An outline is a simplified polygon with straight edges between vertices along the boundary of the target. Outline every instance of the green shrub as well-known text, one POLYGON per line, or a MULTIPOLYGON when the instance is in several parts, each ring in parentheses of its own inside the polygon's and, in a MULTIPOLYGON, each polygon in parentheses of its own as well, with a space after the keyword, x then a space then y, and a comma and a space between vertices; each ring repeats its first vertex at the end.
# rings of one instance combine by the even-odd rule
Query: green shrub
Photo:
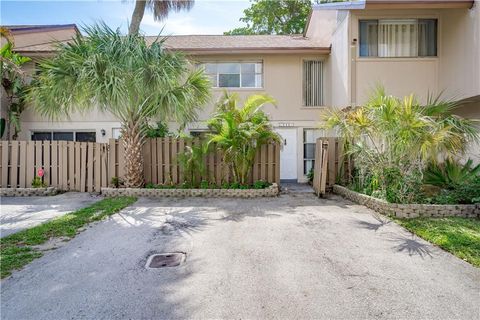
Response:
POLYGON ((111 178, 111 187, 118 188, 124 184, 124 183, 123 179, 122 179, 118 177, 115 176, 111 178))
POLYGON ((200 183, 200 189, 209 189, 210 187, 210 185, 208 181, 204 180, 203 179, 200 183))
POLYGON ((229 187, 231 189, 240 189, 241 186, 239 182, 234 182, 230 184, 229 187))
POLYGON ((309 183, 313 183, 314 175, 314 169, 310 169, 310 170, 307 174, 307 178, 309 183))
POLYGON ((147 127, 146 132, 146 136, 149 138, 161 138, 171 136, 171 134, 168 129, 168 125, 165 123, 161 121, 160 121, 156 123, 156 127, 149 125, 147 127))
POLYGON ((480 203, 480 177, 476 177, 476 178, 470 181, 466 181, 465 183, 457 185, 453 188, 441 190, 437 195, 427 200, 431 203, 438 204, 469 204, 480 203))
POLYGON ((33 188, 43 188, 47 187, 47 184, 43 182, 41 177, 37 176, 35 176, 32 181, 31 183, 33 188))
POLYGON ((270 186, 271 184, 267 182, 262 180, 259 180, 254 182, 253 187, 255 189, 264 189, 270 186))

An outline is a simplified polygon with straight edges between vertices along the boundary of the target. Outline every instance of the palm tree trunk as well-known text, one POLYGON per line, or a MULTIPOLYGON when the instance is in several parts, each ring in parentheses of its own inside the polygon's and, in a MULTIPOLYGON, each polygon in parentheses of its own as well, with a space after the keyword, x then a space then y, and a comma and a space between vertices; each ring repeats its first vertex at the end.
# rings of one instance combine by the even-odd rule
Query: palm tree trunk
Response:
POLYGON ((139 32, 139 28, 144 15, 146 4, 146 0, 136 0, 135 6, 129 28, 129 34, 131 35, 140 33, 139 32))
POLYGON ((136 188, 143 187, 144 183, 144 176, 143 167, 144 163, 143 154, 143 146, 144 140, 139 125, 139 121, 130 121, 123 126, 122 139, 125 150, 125 164, 126 168, 125 185, 130 188, 136 188))

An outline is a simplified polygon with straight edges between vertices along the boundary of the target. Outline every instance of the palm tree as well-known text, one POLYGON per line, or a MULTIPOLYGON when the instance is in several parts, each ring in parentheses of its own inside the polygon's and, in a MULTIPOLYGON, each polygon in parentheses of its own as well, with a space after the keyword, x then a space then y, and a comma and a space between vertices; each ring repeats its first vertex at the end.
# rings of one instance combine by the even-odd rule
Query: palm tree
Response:
POLYGON ((216 112, 209 122, 209 127, 215 132, 210 137, 209 143, 216 143, 218 148, 223 151, 225 162, 230 164, 233 174, 235 182, 243 184, 247 183, 247 180, 254 163, 255 155, 261 146, 272 141, 280 141, 279 135, 274 132, 268 117, 261 109, 266 103, 275 104, 275 100, 271 97, 267 95, 253 95, 248 97, 241 108, 238 104, 239 99, 237 94, 228 94, 226 91, 218 103, 216 112))
POLYGON ((170 11, 178 12, 182 10, 190 10, 194 4, 194 0, 136 0, 134 10, 132 16, 131 22, 129 28, 129 34, 138 34, 140 25, 144 15, 145 7, 153 11, 154 19, 159 21, 163 20, 167 18, 170 11))
POLYGON ((395 183, 395 187, 403 188, 406 195, 411 196, 415 195, 415 187, 408 189, 408 179, 415 183, 421 180, 425 168, 428 163, 434 163, 441 158, 453 159, 464 153, 469 142, 478 141, 479 137, 474 120, 465 119, 451 113, 457 105, 453 102, 430 97, 425 105, 418 103, 412 94, 402 99, 386 94, 383 88, 378 88, 365 105, 361 107, 343 110, 333 109, 327 110, 323 117, 324 123, 323 127, 327 129, 336 129, 345 141, 345 150, 354 157, 355 166, 359 173, 360 185, 365 181, 372 181, 373 189, 379 188, 388 191, 388 184, 395 183))
POLYGON ((163 39, 158 39, 149 46, 143 37, 136 35, 123 36, 118 30, 114 31, 104 24, 85 28, 86 37, 79 35, 69 44, 59 44, 57 55, 40 63, 39 73, 29 94, 30 99, 37 111, 52 118, 66 116, 75 111, 87 111, 95 108, 112 113, 122 122, 121 132, 126 154, 126 169, 125 184, 129 187, 140 187, 144 184, 142 147, 148 128, 148 121, 154 118, 175 120, 183 124, 196 118, 196 109, 207 102, 210 94, 210 82, 201 69, 194 70, 182 53, 174 53, 164 50, 163 39))

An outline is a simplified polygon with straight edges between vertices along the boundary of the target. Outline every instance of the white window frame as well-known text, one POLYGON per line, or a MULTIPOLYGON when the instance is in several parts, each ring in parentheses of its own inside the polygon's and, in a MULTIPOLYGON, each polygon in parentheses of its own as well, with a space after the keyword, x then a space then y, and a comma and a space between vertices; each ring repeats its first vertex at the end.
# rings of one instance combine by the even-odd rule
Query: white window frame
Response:
MULTIPOLYGON (((206 64, 220 64, 225 63, 240 64, 239 83, 240 87, 222 87, 218 86, 219 82, 219 75, 218 68, 217 66, 216 79, 216 83, 212 87, 216 89, 230 89, 234 90, 239 89, 251 89, 256 90, 264 88, 264 60, 231 60, 233 61, 227 60, 216 60, 214 61, 202 61, 199 65, 203 67, 206 64), (260 74, 261 78, 261 86, 257 86, 251 87, 242 86, 242 70, 241 65, 244 64, 261 64, 261 73, 254 72, 255 77, 260 74)), ((238 74, 236 73, 221 73, 224 74, 238 74)), ((214 75, 206 72, 205 73, 209 75, 214 75)), ((256 83, 256 78, 255 81, 256 83)))

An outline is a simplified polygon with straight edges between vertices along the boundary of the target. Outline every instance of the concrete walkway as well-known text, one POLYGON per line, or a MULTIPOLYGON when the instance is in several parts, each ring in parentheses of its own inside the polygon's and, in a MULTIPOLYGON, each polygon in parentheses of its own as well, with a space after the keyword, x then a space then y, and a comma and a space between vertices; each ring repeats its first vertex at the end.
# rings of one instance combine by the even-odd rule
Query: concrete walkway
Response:
POLYGON ((480 270, 410 234, 395 224, 376 216, 369 210, 338 198, 328 200, 318 199, 307 193, 291 193, 276 198, 247 200, 229 199, 166 199, 160 200, 140 199, 134 206, 87 230, 59 249, 51 251, 2 282, 1 303, 2 319, 242 319, 479 319, 480 270), (150 270, 145 269, 146 258, 153 253, 179 251, 187 253, 186 263, 179 267, 150 270))
POLYGON ((2 197, 0 204, 0 238, 21 230, 32 227, 54 218, 87 206, 101 199, 101 197, 92 195, 87 193, 74 192, 70 192, 54 196, 38 197, 2 197))

